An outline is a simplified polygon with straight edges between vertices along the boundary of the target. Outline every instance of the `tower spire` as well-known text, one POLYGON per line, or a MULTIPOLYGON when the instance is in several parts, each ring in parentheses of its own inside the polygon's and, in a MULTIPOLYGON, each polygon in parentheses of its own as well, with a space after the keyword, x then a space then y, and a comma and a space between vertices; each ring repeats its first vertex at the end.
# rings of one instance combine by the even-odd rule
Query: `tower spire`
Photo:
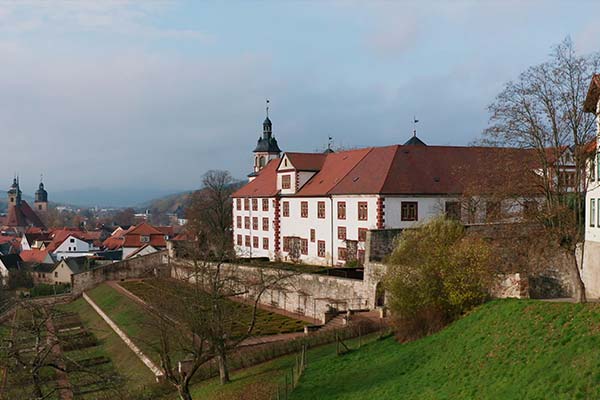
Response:
POLYGON ((416 116, 413 116, 413 122, 414 126, 413 131, 413 137, 416 137, 417 135, 417 124, 419 121, 420 120, 416 119, 416 116))
POLYGON ((268 120, 269 116, 269 103, 270 103, 269 99, 266 99, 266 117, 268 120))

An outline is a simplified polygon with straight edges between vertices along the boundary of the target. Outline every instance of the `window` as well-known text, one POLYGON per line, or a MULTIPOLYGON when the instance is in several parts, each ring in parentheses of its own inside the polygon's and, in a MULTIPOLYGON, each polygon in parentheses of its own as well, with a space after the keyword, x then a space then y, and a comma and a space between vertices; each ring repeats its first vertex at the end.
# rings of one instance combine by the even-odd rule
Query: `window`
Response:
POLYGON ((325 241, 320 240, 317 242, 318 246, 318 257, 325 257, 325 241))
POLYGON ((590 227, 594 227, 595 226, 596 212, 596 203, 595 199, 590 199, 590 227))
POLYGON ((237 238, 237 245, 240 246, 242 245, 242 235, 239 235, 238 233, 237 238))
POLYGON ((290 238, 288 237, 283 237, 283 251, 288 252, 289 252, 290 246, 290 238))
POLYGON ((338 202, 337 214, 337 218, 343 220, 347 219, 346 218, 346 203, 343 201, 339 201, 341 202, 338 202))
POLYGON ((140 241, 143 243, 147 243, 150 242, 150 237, 145 235, 143 235, 140 237, 140 241))
POLYGON ((74 238, 70 238, 70 243, 75 243, 75 239, 74 238))
POLYGON ((283 175, 282 178, 282 189, 290 189, 291 187, 291 176, 289 175, 283 175))
POLYGON ((307 218, 308 216, 308 202, 306 201, 302 201, 301 204, 301 217, 303 218, 307 218))
POLYGON ((282 213, 283 211, 283 217, 289 217, 289 203, 288 201, 284 201, 283 204, 282 209, 283 207, 282 213))
POLYGON ((461 207, 460 202, 456 201, 447 201, 445 204, 445 214, 448 219, 457 220, 461 220, 461 207))
POLYGON ((267 217, 263 217, 262 220, 262 227, 263 231, 268 231, 269 229, 269 219, 267 217))
POLYGON ((236 199, 236 206, 237 210, 241 210, 241 199, 237 198, 239 199, 236 199))
POLYGON ((416 202, 401 202, 401 221, 417 221, 418 219, 418 203, 416 202))
POLYGON ((252 229, 254 230, 258 230, 258 217, 253 217, 252 220, 252 229))
POLYGON ((315 241, 315 229, 310 229, 310 241, 314 243, 315 241))
POLYGON ((54 272, 54 277, 57 278, 58 276, 58 272, 54 272))
POLYGON ((242 218, 241 216, 237 216, 236 219, 236 224, 237 228, 241 228, 242 226, 242 218))
POLYGON ((253 239, 253 246, 254 248, 258 248, 259 246, 259 238, 256 236, 254 236, 253 239))
POLYGON ((252 199, 252 210, 254 211, 258 211, 258 199, 254 199, 256 198, 252 199))
POLYGON ((358 241, 365 242, 366 240, 368 229, 364 228, 359 228, 358 231, 358 241))
POLYGON ((345 247, 342 247, 338 248, 338 259, 341 260, 345 261, 347 256, 347 250, 345 247))
POLYGON ((247 235, 245 237, 245 245, 246 247, 250 247, 250 237, 251 236, 247 235))
POLYGON ((306 255, 308 254, 308 240, 306 239, 301 239, 301 254, 306 255))
POLYGON ((268 199, 262 199, 262 211, 268 211, 269 209, 269 203, 268 199))
POLYGON ((366 221, 368 218, 368 203, 366 202, 358 202, 358 220, 362 220, 366 221))
POLYGON ((38 210, 42 210, 42 206, 40 203, 38 206, 38 210))
POLYGON ((263 237, 263 248, 264 250, 268 250, 269 248, 269 239, 265 237, 264 239, 263 237))
POLYGON ((319 201, 318 204, 318 208, 317 217, 321 219, 324 219, 325 217, 325 202, 323 201, 319 201))
POLYGON ((244 200, 244 210, 249 210, 249 200, 250 199, 246 198, 244 200))
POLYGON ((596 160, 592 158, 590 161, 590 181, 595 181, 596 179, 596 160))
POLYGON ((244 217, 244 228, 246 229, 250 229, 250 217, 244 217))
POLYGON ((346 240, 346 227, 341 227, 340 225, 337 230, 338 234, 337 232, 338 239, 342 240, 346 240))

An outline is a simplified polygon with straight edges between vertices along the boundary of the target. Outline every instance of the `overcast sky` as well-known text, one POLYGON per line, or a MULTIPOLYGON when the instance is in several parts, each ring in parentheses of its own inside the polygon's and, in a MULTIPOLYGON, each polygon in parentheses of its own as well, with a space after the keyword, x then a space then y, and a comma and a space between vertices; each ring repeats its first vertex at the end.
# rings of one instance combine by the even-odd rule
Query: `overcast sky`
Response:
POLYGON ((0 2, 0 128, 3 152, 0 187, 8 187, 14 172, 20 172, 23 189, 32 193, 42 172, 49 192, 89 187, 119 188, 123 187, 177 190, 199 187, 201 176, 207 169, 225 169, 242 178, 251 170, 251 152, 261 131, 266 97, 270 99, 274 133, 284 151, 312 151, 323 148, 331 135, 337 145, 352 147, 402 143, 411 136, 413 114, 419 119, 419 136, 429 144, 465 145, 478 138, 488 119, 486 107, 507 80, 514 79, 524 68, 544 61, 551 48, 569 34, 581 52, 600 51, 600 2, 504 1, 359 2, 223 1, 156 2, 145 1, 0 2))

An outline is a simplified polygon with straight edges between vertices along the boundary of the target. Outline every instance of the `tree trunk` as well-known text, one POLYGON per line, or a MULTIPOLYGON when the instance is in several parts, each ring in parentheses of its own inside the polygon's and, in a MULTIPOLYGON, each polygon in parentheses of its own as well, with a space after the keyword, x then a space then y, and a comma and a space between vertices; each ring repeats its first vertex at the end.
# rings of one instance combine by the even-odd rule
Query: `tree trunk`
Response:
MULTIPOLYGON (((581 274, 577 260, 577 246, 573 251, 568 254, 571 259, 572 270, 574 285, 574 292, 575 301, 579 303, 583 303, 587 302, 585 287, 581 274)), ((583 252, 581 262, 583 263, 583 252)))
POLYGON ((189 391, 189 387, 188 385, 184 383, 185 384, 177 385, 178 394, 180 399, 181 400, 193 400, 191 395, 189 391))
POLYGON ((43 399, 44 397, 41 387, 39 376, 37 372, 34 372, 32 376, 34 394, 36 399, 43 399))
POLYGON ((229 371, 228 369, 227 358, 226 352, 222 349, 220 350, 220 354, 218 357, 219 372, 220 378, 220 382, 222 385, 230 382, 229 371))

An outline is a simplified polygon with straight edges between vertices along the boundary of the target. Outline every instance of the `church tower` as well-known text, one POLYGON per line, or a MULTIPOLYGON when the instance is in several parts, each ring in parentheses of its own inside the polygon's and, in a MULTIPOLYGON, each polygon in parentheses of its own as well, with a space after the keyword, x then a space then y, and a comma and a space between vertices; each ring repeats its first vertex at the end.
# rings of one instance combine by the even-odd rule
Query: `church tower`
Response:
POLYGON ((47 192, 44 188, 44 184, 41 180, 38 189, 35 193, 35 198, 34 205, 36 212, 40 212, 44 213, 47 212, 48 208, 48 196, 47 192))
POLYGON ((13 182, 10 188, 7 193, 8 195, 8 205, 10 206, 14 205, 15 206, 19 206, 21 203, 21 197, 22 193, 19 187, 19 182, 18 177, 14 177, 13 182))
MULTIPOLYGON (((269 117, 269 107, 267 105, 266 110, 266 118, 263 123, 263 135, 258 140, 257 145, 253 152, 254 154, 254 163, 253 172, 249 176, 251 181, 265 165, 266 166, 269 161, 280 157, 281 150, 278 146, 277 140, 273 137, 272 130, 272 123, 269 117)), ((267 99, 267 104, 270 103, 267 99)))

